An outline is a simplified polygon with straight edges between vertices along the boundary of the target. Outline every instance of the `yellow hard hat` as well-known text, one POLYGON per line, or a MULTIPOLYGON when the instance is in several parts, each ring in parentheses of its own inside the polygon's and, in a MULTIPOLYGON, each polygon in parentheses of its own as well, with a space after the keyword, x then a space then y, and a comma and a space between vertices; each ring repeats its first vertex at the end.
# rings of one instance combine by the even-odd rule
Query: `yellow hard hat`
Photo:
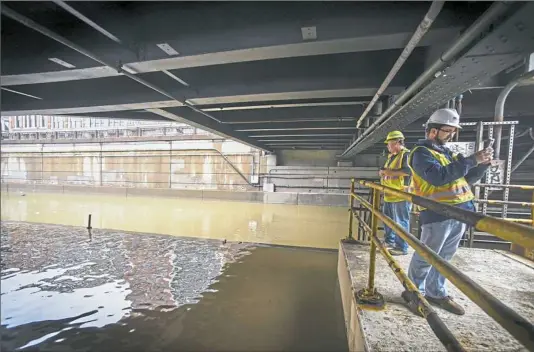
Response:
POLYGON ((386 140, 383 142, 387 144, 390 140, 402 139, 406 139, 401 131, 393 131, 389 133, 388 134, 386 140))

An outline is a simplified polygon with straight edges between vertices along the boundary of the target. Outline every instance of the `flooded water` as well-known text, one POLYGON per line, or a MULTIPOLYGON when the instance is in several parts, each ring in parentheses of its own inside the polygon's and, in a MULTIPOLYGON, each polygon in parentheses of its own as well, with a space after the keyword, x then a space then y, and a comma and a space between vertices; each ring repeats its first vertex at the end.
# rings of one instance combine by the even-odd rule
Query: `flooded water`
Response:
POLYGON ((337 249, 339 239, 347 236, 348 227, 347 209, 338 207, 300 206, 186 199, 112 196, 94 195, 29 193, 25 196, 15 193, 4 193, 2 197, 1 215, 3 220, 8 220, 83 226, 87 226, 88 214, 92 214, 92 228, 99 228, 203 238, 216 238, 237 241, 321 248, 337 249))
MULTIPOLYGON (((260 238, 267 243, 288 243, 302 246, 307 230, 317 247, 333 247, 339 236, 324 230, 329 240, 319 236, 321 207, 268 206, 256 204, 131 198, 119 200, 113 197, 29 195, 2 199, 1 268, 1 351, 8 351, 273 351, 346 351, 348 347, 336 273, 337 253, 331 250, 275 247, 245 243, 260 238), (82 210, 90 210, 94 218, 92 227, 114 228, 130 223, 124 220, 130 214, 136 231, 146 228, 157 219, 168 224, 155 224, 155 229, 193 237, 198 230, 201 237, 228 238, 227 242, 220 239, 194 238, 126 232, 119 230, 94 229, 90 236, 84 227, 5 221, 6 219, 44 222, 85 223, 82 210), (200 205, 205 220, 188 206, 200 205), (268 209, 264 219, 255 206, 268 209), (233 205, 235 213, 223 208, 233 205), (274 229, 287 231, 274 234, 274 229), (302 236, 290 235, 293 230, 302 236)), ((326 207, 322 219, 336 213, 335 209, 330 213, 326 207)), ((332 228, 337 221, 330 219, 332 228)))

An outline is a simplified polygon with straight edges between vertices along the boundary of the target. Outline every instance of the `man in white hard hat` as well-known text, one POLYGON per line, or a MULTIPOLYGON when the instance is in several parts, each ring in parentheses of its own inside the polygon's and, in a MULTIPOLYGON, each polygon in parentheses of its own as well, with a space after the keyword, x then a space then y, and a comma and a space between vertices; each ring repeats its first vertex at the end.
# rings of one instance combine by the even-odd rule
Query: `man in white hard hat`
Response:
MULTIPOLYGON (((381 184, 402 191, 409 191, 410 179, 411 172, 407 162, 409 151, 404 145, 405 137, 401 131, 392 131, 387 136, 385 141, 389 153, 388 158, 384 166, 379 172, 381 184)), ((407 231, 409 230, 411 203, 399 197, 385 193, 383 213, 399 224, 407 231)), ((392 248, 388 251, 393 255, 404 255, 408 254, 408 244, 389 227, 384 224, 385 234, 384 241, 387 247, 392 248)))
MULTIPOLYGON (((413 193, 439 202, 471 211, 475 211, 473 200, 474 196, 470 189, 470 185, 481 179, 487 170, 493 157, 493 149, 489 147, 474 154, 466 157, 452 152, 444 145, 451 140, 460 127, 458 111, 451 109, 439 109, 432 114, 426 125, 426 139, 420 140, 409 156, 408 163, 412 171, 412 181, 413 193)), ((456 220, 448 218, 446 214, 436 213, 424 208, 420 213, 421 241, 448 262, 453 257, 466 230, 466 224, 456 220)), ((409 277, 430 302, 441 307, 446 310, 459 315, 465 314, 465 310, 448 295, 445 283, 447 279, 418 254, 414 253, 409 268, 409 277)), ((413 296, 406 290, 402 295, 414 312, 416 311, 413 296)))

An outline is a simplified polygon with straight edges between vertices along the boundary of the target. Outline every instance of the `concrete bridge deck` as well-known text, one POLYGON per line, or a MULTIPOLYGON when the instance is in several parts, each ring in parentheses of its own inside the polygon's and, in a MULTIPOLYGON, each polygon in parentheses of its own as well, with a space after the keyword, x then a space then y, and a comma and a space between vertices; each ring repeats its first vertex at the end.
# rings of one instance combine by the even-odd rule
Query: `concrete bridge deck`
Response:
MULTIPOLYGON (((426 320, 411 313, 400 296, 404 289, 381 255, 377 254, 375 285, 386 301, 386 308, 382 311, 363 310, 356 304, 354 294, 367 284, 369 257, 369 246, 341 243, 339 252, 338 273, 350 351, 446 351, 443 346, 427 324, 426 320)), ((534 321, 534 263, 505 251, 460 248, 452 262, 458 268, 511 308, 530 321, 534 321)), ((449 292, 466 310, 466 315, 458 317, 439 308, 435 308, 440 317, 468 351, 528 351, 520 343, 449 282, 449 292)), ((412 256, 413 249, 408 256, 398 257, 398 261, 406 271, 412 256)))

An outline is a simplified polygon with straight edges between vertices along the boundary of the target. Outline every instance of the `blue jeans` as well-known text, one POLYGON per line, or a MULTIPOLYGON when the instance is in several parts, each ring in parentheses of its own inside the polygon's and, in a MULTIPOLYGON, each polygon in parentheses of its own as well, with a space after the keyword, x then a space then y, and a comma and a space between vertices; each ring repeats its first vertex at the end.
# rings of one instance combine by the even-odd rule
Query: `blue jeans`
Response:
MULTIPOLYGON (((450 219, 445 221, 426 224, 422 225, 421 237, 421 241, 445 260, 450 261, 456 252, 463 235, 468 225, 456 220, 450 219)), ((416 252, 413 256, 410 263, 408 275, 415 285, 419 289, 422 294, 434 298, 442 298, 447 296, 446 281, 445 277, 429 264, 416 252)))
MULTIPOLYGON (((399 202, 384 202, 383 213, 405 229, 408 232, 410 232, 410 212, 412 204, 406 201, 401 201, 399 202)), ((401 238, 390 228, 384 224, 385 234, 385 242, 401 250, 406 253, 408 249, 408 244, 401 238)))

